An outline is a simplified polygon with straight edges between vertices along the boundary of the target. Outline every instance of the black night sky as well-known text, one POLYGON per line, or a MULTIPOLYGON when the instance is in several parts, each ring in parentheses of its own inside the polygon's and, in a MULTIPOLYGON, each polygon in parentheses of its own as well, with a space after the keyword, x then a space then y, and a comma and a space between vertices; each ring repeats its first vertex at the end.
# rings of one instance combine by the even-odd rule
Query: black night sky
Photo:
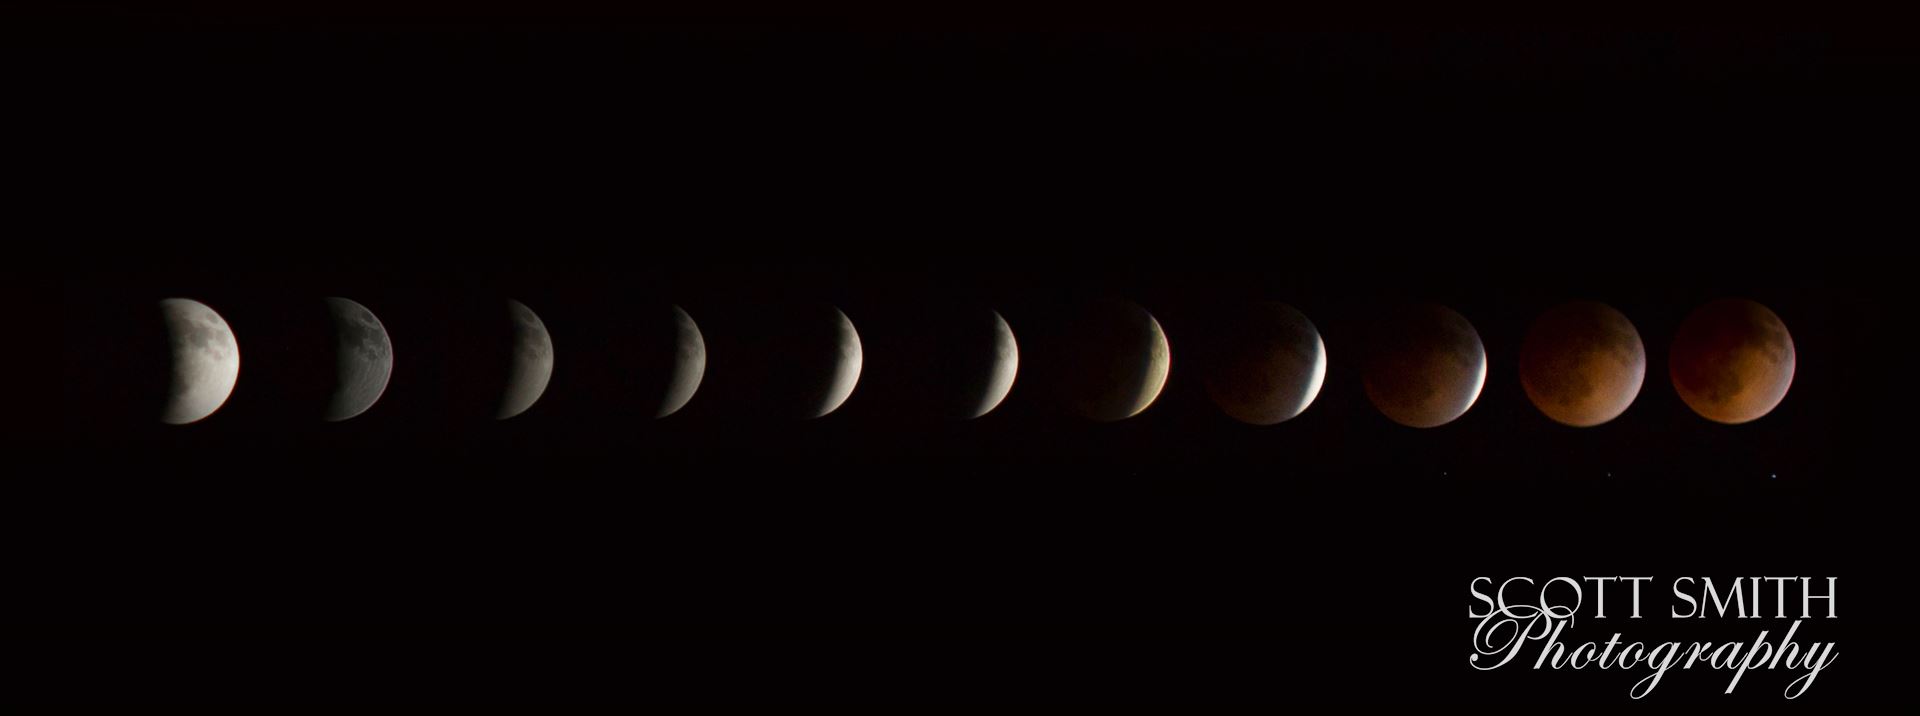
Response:
MULTIPOLYGON (((26 116, 15 265, 58 347, 59 372, 25 391, 50 406, 19 425, 9 492, 9 677, 59 699, 922 701, 1580 702, 1625 705, 1634 673, 1470 669, 1466 585, 1475 576, 1652 575, 1658 595, 1674 577, 1839 576, 1842 618, 1803 624, 1800 640, 1837 641, 1843 655, 1802 700, 1910 702, 1912 486, 1903 462, 1906 260, 1847 249, 1844 239, 1903 240, 1912 222, 1888 177, 1910 63, 1862 33, 1144 28, 863 27, 825 22, 324 19, 306 15, 99 13, 23 22, 7 30, 12 113, 26 116), (1584 298, 1619 308, 1646 340, 1646 384, 1623 416, 1593 429, 1558 426, 1528 403, 1515 367, 1528 324, 1546 308, 1584 298), (1442 303, 1469 318, 1485 344, 1490 374, 1474 408, 1447 426, 1421 431, 1388 422, 1363 393, 1358 352, 1375 316, 1410 301, 1442 303), (1765 303, 1792 331, 1798 366, 1786 400, 1756 423, 1721 426, 1691 412, 1669 382, 1667 348, 1689 310, 1726 295, 1765 303), (1324 389, 1301 416, 1268 428, 1235 423, 1209 400, 1200 373, 1222 316, 1249 300, 1286 301, 1312 318, 1330 356, 1324 389), (1066 351, 1073 307, 1117 296, 1145 306, 1166 329, 1173 365, 1161 397, 1134 419, 1100 424, 1064 413, 1026 368, 1066 351), (771 319, 810 301, 836 305, 860 331, 866 372, 846 404, 816 421, 775 415, 737 375, 785 350, 771 319), (976 421, 939 420, 911 409, 913 366, 955 305, 997 309, 1019 340, 1023 369, 1003 405, 976 421), (166 355, 154 302, 178 295, 207 303, 234 328, 243 363, 232 397, 204 422, 163 426, 152 402, 166 355), (321 422, 311 377, 326 342, 326 296, 350 297, 379 315, 394 343, 392 382, 371 410, 346 422, 321 422), (553 381, 530 411, 498 422, 471 409, 488 389, 473 366, 498 345, 479 317, 511 297, 537 310, 554 340, 553 381), (683 411, 656 421, 630 399, 639 336, 673 304, 697 320, 711 356, 705 383, 683 411)), ((1670 673, 1651 702, 1775 703, 1790 676, 1756 671, 1730 696, 1723 671, 1670 673)), ((1756 621, 1580 622, 1579 639, 1752 640, 1756 621)))

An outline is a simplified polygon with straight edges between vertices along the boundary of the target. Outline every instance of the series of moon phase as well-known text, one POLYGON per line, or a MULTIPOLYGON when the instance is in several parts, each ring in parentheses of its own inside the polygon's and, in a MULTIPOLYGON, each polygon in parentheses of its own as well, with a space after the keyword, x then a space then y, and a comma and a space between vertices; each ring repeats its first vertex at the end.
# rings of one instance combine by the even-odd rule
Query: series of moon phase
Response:
MULTIPOLYGON (((1556 306, 1537 317, 1521 345, 1518 370, 1527 398, 1550 420, 1573 427, 1601 426, 1622 414, 1642 390, 1647 364, 1645 345, 1630 319, 1605 303, 1581 301, 1556 306)), ((1784 323, 1769 308, 1747 299, 1720 299, 1699 307, 1683 321, 1670 347, 1670 378, 1683 402, 1704 418, 1729 425, 1750 422, 1770 413, 1785 397, 1795 370, 1794 343, 1784 323)), ((1414 428, 1433 428, 1457 420, 1476 403, 1488 375, 1487 352, 1470 320, 1443 305, 1411 305, 1381 318, 1369 336, 1361 377, 1368 400, 1390 421, 1414 428)), ((1297 417, 1311 405, 1324 383, 1328 362, 1325 344, 1314 324, 1301 311, 1280 302, 1249 303, 1234 317, 1204 376, 1206 392, 1226 414, 1247 424, 1272 425, 1297 417)), ((1171 346, 1157 319, 1140 305, 1116 299, 1088 305, 1066 329, 1068 347, 1045 372, 1061 404, 1094 421, 1120 421, 1145 411, 1161 393, 1171 368, 1171 346)), ((800 418, 830 415, 851 396, 860 378, 864 358, 859 335, 847 315, 828 305, 814 314, 795 314, 790 335, 775 336, 787 354, 759 389, 784 400, 800 418)), ((213 308, 191 299, 168 298, 159 303, 171 350, 171 383, 160 420, 170 424, 193 424, 221 408, 239 379, 240 354, 235 332, 213 308)), ((371 409, 383 394, 393 369, 394 351, 385 327, 371 310, 347 298, 326 300, 335 330, 337 380, 323 417, 346 421, 371 409)), ((958 381, 957 417, 978 418, 994 410, 1009 394, 1020 366, 1014 331, 1000 314, 989 310, 978 331, 956 333, 971 337, 971 375, 958 381)), ((529 306, 509 299, 503 317, 511 326, 511 365, 494 414, 500 420, 520 415, 541 399, 555 367, 554 343, 544 323, 529 306)), ((694 398, 706 369, 706 342, 690 314, 673 307, 673 366, 655 417, 670 416, 694 398)))

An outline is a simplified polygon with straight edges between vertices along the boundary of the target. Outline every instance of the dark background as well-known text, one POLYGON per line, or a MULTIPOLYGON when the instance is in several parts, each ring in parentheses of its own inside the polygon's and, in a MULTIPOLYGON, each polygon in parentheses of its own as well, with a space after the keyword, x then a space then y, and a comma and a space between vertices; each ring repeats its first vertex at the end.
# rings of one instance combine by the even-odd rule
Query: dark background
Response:
MULTIPOLYGON (((1462 604, 1473 576, 1653 576, 1648 609, 1663 614, 1674 576, 1840 576, 1841 619, 1806 624, 1798 638, 1841 643, 1807 701, 1907 701, 1911 479, 1900 460, 1906 261, 1848 241, 1905 238, 1905 54, 1867 32, 1268 28, 1058 28, 578 19, 372 20, 213 12, 60 16, 9 27, 10 106, 19 117, 22 285, 50 306, 63 370, 26 393, 55 403, 18 427, 8 627, 15 679, 61 698, 809 699, 1621 702, 1642 672, 1473 672, 1462 604), (1043 356, 1073 302, 1118 294, 1148 307, 1170 335, 1174 370, 1160 399, 1140 417, 1104 426, 1065 416, 1020 380, 999 410, 970 423, 916 419, 861 391, 824 420, 771 420, 724 390, 729 347, 750 346, 765 307, 804 299, 834 302, 860 329, 871 376, 934 305, 965 300, 1000 310, 1028 355, 1043 356), (1426 432, 1393 426, 1365 401, 1350 349, 1373 311, 1401 300, 1438 300, 1473 320, 1490 353, 1486 391, 1461 420, 1426 432), (1553 425, 1528 404, 1512 367, 1527 323, 1548 306, 1602 299, 1634 320, 1650 353, 1646 387, 1623 417, 1592 430, 1553 425), (1666 380, 1666 346, 1689 309, 1726 294, 1756 298, 1780 314, 1795 338, 1799 371, 1781 407, 1755 424, 1722 427, 1691 414, 1666 380), (1290 301, 1318 324, 1332 358, 1325 388, 1306 414, 1273 428, 1235 424, 1207 401, 1193 358, 1223 306, 1253 298, 1290 301), (154 361, 151 303, 172 295, 203 300, 230 321, 246 359, 233 397, 202 424, 163 427, 136 400, 154 361), (337 425, 312 420, 293 382, 331 294, 368 305, 391 331, 397 364, 387 394, 365 415, 337 425), (553 333, 558 364, 544 398, 512 421, 458 415, 475 308, 510 296, 533 306, 553 333), (709 382, 680 415, 654 422, 607 399, 618 341, 669 301, 687 308, 713 351, 709 382)), ((1749 640, 1786 622, 1581 620, 1576 640, 1749 640)), ((1775 701, 1791 675, 1753 672, 1727 697, 1725 671, 1669 673, 1653 700, 1775 701)))

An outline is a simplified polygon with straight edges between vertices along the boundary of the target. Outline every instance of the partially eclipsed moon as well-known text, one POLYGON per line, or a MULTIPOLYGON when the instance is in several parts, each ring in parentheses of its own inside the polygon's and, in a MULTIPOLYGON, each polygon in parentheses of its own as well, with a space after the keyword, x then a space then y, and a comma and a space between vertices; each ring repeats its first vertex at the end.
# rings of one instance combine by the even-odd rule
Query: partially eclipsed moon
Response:
POLYGON ((509 299, 508 307, 512 323, 512 352, 508 381, 495 417, 503 420, 519 415, 528 409, 541 397, 550 379, 554 363, 553 345, 545 325, 532 310, 520 302, 509 299))
POLYGON ((824 390, 808 417, 824 417, 839 408, 851 395, 858 382, 863 364, 863 354, 860 339, 850 319, 837 308, 833 308, 834 326, 835 360, 824 390))
POLYGON ((664 418, 678 411, 688 403, 696 392, 705 374, 707 358, 704 338, 691 316, 678 306, 673 306, 673 360, 665 392, 655 414, 656 418, 664 418))
POLYGON ((199 302, 182 298, 168 298, 159 303, 166 327, 170 350, 171 376, 168 395, 160 420, 170 424, 187 424, 206 418, 222 406, 235 387, 239 368, 239 352, 234 334, 223 318, 211 308, 199 302))
POLYGON ((998 312, 991 312, 994 326, 992 345, 992 362, 976 404, 966 417, 970 419, 983 416, 997 407, 1009 393, 1018 371, 1018 347, 1010 326, 998 312))
POLYGON ((851 396, 862 374, 863 354, 861 339, 848 317, 837 308, 824 302, 799 301, 767 307, 758 317, 763 331, 744 353, 729 356, 741 363, 724 363, 720 375, 725 376, 724 368, 739 365, 747 367, 731 379, 744 405, 757 414, 778 419, 816 419, 833 413, 851 396))
POLYGON ((1061 386, 1069 409, 1089 419, 1105 422, 1122 420, 1139 414, 1152 404, 1164 386, 1170 369, 1170 346, 1158 321, 1144 308, 1125 300, 1109 300, 1087 306, 1070 328, 1068 347, 1073 353, 1061 386))
POLYGON ((1370 401, 1390 420, 1410 427, 1429 428, 1452 422, 1469 410, 1482 390, 1487 373, 1486 352, 1479 336, 1467 318, 1449 308, 1430 304, 1403 309, 1378 325, 1362 380, 1370 401))
POLYGON ((1551 420, 1574 427, 1589 427, 1612 421, 1629 407, 1642 388, 1646 369, 1646 354, 1640 335, 1624 314, 1600 302, 1584 301, 1560 305, 1542 314, 1532 325, 1522 345, 1519 361, 1520 378, 1529 400, 1551 420))
POLYGON ((1698 308, 1682 323, 1670 351, 1670 375, 1681 399, 1699 415, 1720 423, 1737 424, 1753 421, 1768 414, 1782 401, 1791 384, 1795 371, 1796 357, 1793 341, 1783 321, 1764 305, 1745 299, 1720 299, 1698 308))
POLYGON ((392 372, 393 354, 390 339, 383 325, 369 309, 349 299, 334 297, 326 300, 335 330, 336 382, 324 415, 325 420, 340 421, 357 416, 371 408, 384 392, 392 372))
POLYGON ((1313 323, 1297 309, 1283 303, 1261 302, 1247 306, 1230 326, 1230 333, 1215 356, 1205 381, 1208 394, 1221 409, 1235 419, 1254 425, 1271 425, 1296 417, 1312 403, 1323 385, 1327 364, 1324 342, 1313 323))
POLYGON ((927 297, 901 309, 915 319, 896 324, 875 338, 876 361, 867 379, 871 407, 901 419, 972 420, 992 412, 1007 398, 1019 370, 1019 348, 1010 325, 997 311, 970 300, 954 300, 927 297))

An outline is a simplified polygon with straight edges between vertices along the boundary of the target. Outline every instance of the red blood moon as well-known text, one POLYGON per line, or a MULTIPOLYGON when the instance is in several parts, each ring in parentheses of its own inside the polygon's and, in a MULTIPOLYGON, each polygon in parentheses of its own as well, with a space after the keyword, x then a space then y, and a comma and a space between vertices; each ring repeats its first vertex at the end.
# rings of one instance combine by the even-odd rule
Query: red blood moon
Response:
POLYGON ((1695 412, 1712 421, 1729 424, 1747 423, 1766 415, 1780 403, 1789 389, 1795 370, 1795 350, 1791 336, 1781 319, 1767 307, 1746 299, 1720 299, 1701 306, 1684 320, 1672 345, 1670 363, 1671 378, 1680 397, 1695 412))
POLYGON ((1405 307, 1384 317, 1376 329, 1363 373, 1364 390, 1373 404, 1390 420, 1409 427, 1428 428, 1440 426, 1459 418, 1474 404, 1482 389, 1488 371, 1486 353, 1478 333, 1464 316, 1446 307, 1431 304, 1405 307))
POLYGON ((1560 305, 1542 314, 1529 329, 1522 346, 1519 361, 1520 378, 1529 400, 1551 420, 1574 427, 1588 427, 1606 423, 1623 413, 1641 391, 1646 371, 1646 354, 1640 335, 1624 314, 1604 304, 1587 300, 1560 305))

